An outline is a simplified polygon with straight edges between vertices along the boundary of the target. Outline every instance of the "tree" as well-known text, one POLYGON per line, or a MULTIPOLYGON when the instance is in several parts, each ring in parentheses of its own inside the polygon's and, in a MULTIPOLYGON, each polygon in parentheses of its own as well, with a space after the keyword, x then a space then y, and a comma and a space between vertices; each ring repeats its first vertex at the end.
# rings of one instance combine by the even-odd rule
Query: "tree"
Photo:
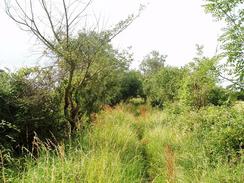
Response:
POLYGON ((162 55, 157 51, 152 51, 151 53, 144 57, 144 58, 141 64, 140 65, 140 69, 143 73, 147 74, 151 74, 156 72, 160 70, 160 69, 164 67, 164 64, 167 56, 166 55, 162 55))
POLYGON ((186 73, 182 84, 180 88, 179 95, 180 100, 185 104, 194 107, 198 109, 204 106, 208 105, 209 96, 212 92, 212 90, 216 88, 216 86, 218 79, 216 69, 216 65, 218 61, 218 57, 209 58, 203 57, 202 56, 199 58, 195 58, 194 62, 189 63, 185 68, 187 72, 186 73))
POLYGON ((121 81, 120 87, 121 87, 120 91, 121 99, 125 101, 131 98, 141 96, 139 97, 143 97, 143 93, 142 80, 141 73, 136 71, 125 72, 124 76, 122 76, 121 81))
POLYGON ((85 50, 87 51, 86 55, 88 55, 93 59, 93 63, 90 67, 88 74, 89 79, 84 81, 83 87, 79 89, 79 78, 83 75, 82 71, 78 70, 74 75, 73 88, 77 88, 76 93, 74 93, 74 101, 78 101, 80 105, 80 109, 78 112, 78 117, 85 113, 89 115, 89 114, 93 112, 97 112, 102 104, 110 104, 111 101, 116 89, 120 84, 118 80, 121 75, 119 74, 125 72, 129 69, 130 58, 126 56, 127 52, 121 52, 113 49, 112 44, 106 43, 100 48, 98 48, 100 41, 100 34, 94 33, 94 31, 91 35, 84 34, 80 34, 81 40, 78 41, 82 44, 84 38, 88 40, 88 44, 83 45, 83 51, 85 50), (99 49, 99 52, 96 50, 99 49))
POLYGON ((234 66, 234 72, 235 80, 230 79, 223 77, 236 85, 240 88, 244 88, 243 84, 244 78, 244 43, 243 45, 244 39, 244 11, 243 6, 244 0, 205 0, 205 4, 204 6, 206 11, 210 13, 219 20, 224 20, 227 25, 224 29, 224 33, 220 38, 224 52, 223 55, 227 57, 228 62, 233 69, 234 66))
POLYGON ((178 93, 181 83, 182 78, 183 78, 184 71, 185 70, 174 67, 170 67, 168 66, 163 68, 157 72, 151 75, 146 77, 144 80, 144 88, 145 94, 152 105, 163 105, 163 103, 176 101, 175 100, 177 99, 178 93))
POLYGON ((106 64, 100 64, 101 67, 93 67, 97 62, 99 56, 101 56, 101 52, 107 49, 108 43, 116 36, 129 26, 139 15, 142 8, 142 6, 137 16, 132 15, 120 22, 111 30, 105 31, 98 35, 94 34, 95 31, 91 31, 83 29, 86 34, 76 35, 77 24, 82 22, 82 18, 87 16, 87 9, 91 3, 91 0, 84 4, 84 1, 76 0, 71 1, 63 0, 58 2, 43 0, 38 1, 30 0, 20 4, 18 0, 5 0, 6 10, 7 15, 20 26, 21 29, 30 32, 44 46, 45 52, 44 50, 45 55, 49 56, 55 59, 55 63, 51 66, 57 70, 61 75, 65 77, 63 85, 63 111, 66 118, 70 123, 72 131, 76 130, 79 119, 79 111, 81 107, 81 102, 78 96, 82 88, 84 88, 87 84, 90 81, 108 65, 106 64))

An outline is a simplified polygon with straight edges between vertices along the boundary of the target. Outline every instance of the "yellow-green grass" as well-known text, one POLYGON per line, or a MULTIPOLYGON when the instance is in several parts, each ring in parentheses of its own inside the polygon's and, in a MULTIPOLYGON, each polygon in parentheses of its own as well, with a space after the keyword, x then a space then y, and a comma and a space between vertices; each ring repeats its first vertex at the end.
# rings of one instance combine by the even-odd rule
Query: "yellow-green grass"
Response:
POLYGON ((232 148, 230 142, 236 143, 236 139, 242 140, 243 127, 244 127, 243 109, 239 106, 234 106, 230 108, 216 107, 210 107, 196 111, 191 111, 187 108, 178 110, 170 108, 162 111, 146 106, 136 106, 123 104, 113 108, 107 107, 98 114, 94 115, 92 125, 75 138, 68 143, 60 144, 54 152, 49 150, 40 143, 40 153, 37 159, 28 158, 24 171, 18 173, 18 175, 12 176, 4 175, 4 182, 29 183, 29 182, 38 183, 60 182, 115 183, 137 183, 156 182, 161 183, 166 182, 200 182, 204 183, 231 182, 244 182, 244 164, 243 151, 232 149, 229 154, 222 153, 221 148, 232 148))

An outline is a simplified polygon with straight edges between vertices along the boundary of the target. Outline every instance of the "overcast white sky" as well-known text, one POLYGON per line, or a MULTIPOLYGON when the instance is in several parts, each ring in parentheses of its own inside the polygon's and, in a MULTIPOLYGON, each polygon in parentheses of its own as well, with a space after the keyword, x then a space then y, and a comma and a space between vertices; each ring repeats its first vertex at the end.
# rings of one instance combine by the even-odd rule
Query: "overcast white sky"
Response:
MULTIPOLYGON (((209 56, 214 55, 217 44, 217 39, 221 32, 221 27, 220 23, 214 22, 212 16, 205 14, 201 6, 204 2, 201 0, 94 0, 92 7, 93 12, 99 17, 101 17, 104 27, 114 24, 120 20, 127 17, 129 14, 137 11, 140 3, 148 3, 147 7, 139 18, 127 29, 112 41, 115 48, 121 49, 132 46, 132 51, 135 59, 133 66, 135 67, 139 64, 143 57, 151 51, 156 50, 163 54, 168 55, 167 64, 172 65, 181 66, 190 61, 195 55, 195 44, 201 44, 205 46, 205 54, 209 56)), ((0 68, 5 67, 16 69, 21 66, 31 65, 35 64, 39 55, 33 54, 33 52, 39 49, 33 45, 33 39, 31 39, 29 34, 20 30, 5 14, 2 2, 0 2, 0 20, 1 24, 0 35, 0 68)))

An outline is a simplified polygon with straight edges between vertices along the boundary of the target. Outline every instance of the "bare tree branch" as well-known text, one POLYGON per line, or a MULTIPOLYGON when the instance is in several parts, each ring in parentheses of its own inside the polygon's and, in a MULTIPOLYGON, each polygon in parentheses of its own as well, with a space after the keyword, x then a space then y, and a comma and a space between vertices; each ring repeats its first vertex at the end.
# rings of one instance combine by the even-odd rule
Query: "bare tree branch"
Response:
POLYGON ((61 40, 58 35, 58 34, 55 30, 51 15, 51 11, 49 12, 46 5, 46 1, 44 0, 42 0, 42 5, 45 12, 47 16, 47 18, 49 22, 50 26, 54 36, 59 43, 61 42, 61 40))
POLYGON ((66 41, 67 45, 65 46, 68 46, 69 40, 69 23, 68 12, 67 7, 65 1, 66 0, 61 1, 63 2, 64 13, 65 19, 66 25, 65 23, 66 27, 66 41))
POLYGON ((71 26, 75 21, 79 19, 79 17, 83 14, 93 1, 94 0, 89 0, 89 1, 84 7, 74 18, 70 20, 69 26, 71 26))

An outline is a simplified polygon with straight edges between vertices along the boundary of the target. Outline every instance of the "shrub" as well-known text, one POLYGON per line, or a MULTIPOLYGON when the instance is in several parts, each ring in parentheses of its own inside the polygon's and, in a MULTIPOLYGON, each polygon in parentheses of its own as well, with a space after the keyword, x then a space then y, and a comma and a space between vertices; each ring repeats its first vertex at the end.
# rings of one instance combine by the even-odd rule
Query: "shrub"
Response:
POLYGON ((180 88, 179 97, 182 103, 198 109, 205 106, 209 105, 208 97, 216 86, 217 82, 216 68, 216 64, 218 60, 218 58, 207 58, 203 57, 203 58, 196 59, 196 61, 189 64, 185 67, 187 71, 186 75, 180 88))
POLYGON ((209 103, 214 105, 217 106, 225 105, 229 105, 234 102, 234 97, 232 93, 226 89, 219 87, 215 87, 217 88, 213 88, 210 92, 208 96, 208 101, 209 103))
POLYGON ((180 85, 183 75, 184 70, 173 67, 165 67, 154 73, 153 73, 145 78, 144 81, 143 85, 145 93, 149 102, 152 106, 162 108, 165 103, 170 103, 176 100, 177 98, 180 85))
POLYGON ((35 134, 44 141, 49 138, 53 139, 54 137, 59 140, 59 137, 63 137, 64 131, 68 128, 61 128, 61 126, 65 127, 66 120, 65 122, 60 114, 60 102, 59 95, 53 90, 49 84, 43 86, 44 79, 42 79, 42 75, 39 72, 37 78, 33 79, 33 75, 36 71, 35 68, 31 68, 27 69, 22 69, 15 73, 4 73, 5 77, 0 78, 5 83, 5 87, 0 88, 0 114, 1 128, 3 135, 4 146, 10 144, 10 146, 16 150, 16 152, 21 153, 22 146, 27 147, 31 149, 32 145, 32 141, 35 134), (14 139, 9 140, 10 137, 14 139))

